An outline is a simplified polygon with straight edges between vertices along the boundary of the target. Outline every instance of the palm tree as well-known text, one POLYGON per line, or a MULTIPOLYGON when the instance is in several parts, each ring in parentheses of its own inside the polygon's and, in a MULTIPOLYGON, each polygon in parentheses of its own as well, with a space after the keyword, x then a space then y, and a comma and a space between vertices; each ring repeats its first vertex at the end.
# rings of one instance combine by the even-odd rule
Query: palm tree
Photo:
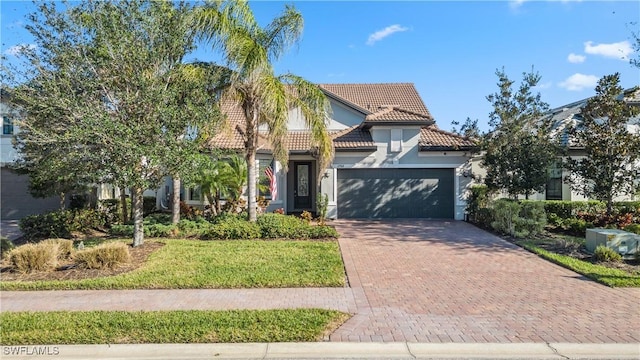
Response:
POLYGON ((280 58, 290 46, 295 44, 299 41, 303 26, 303 17, 293 6, 286 6, 282 14, 274 19, 264 28, 257 23, 247 2, 242 0, 233 1, 210 1, 195 9, 196 31, 215 48, 222 50, 227 66, 231 72, 229 86, 223 91, 223 101, 232 101, 240 105, 246 118, 243 131, 245 139, 245 157, 248 169, 248 216, 250 221, 255 221, 257 213, 256 208, 256 158, 259 128, 267 128, 265 136, 271 144, 275 158, 286 168, 288 159, 288 151, 286 147, 288 109, 299 108, 312 134, 312 146, 319 152, 319 169, 324 170, 333 156, 333 145, 326 128, 330 104, 319 87, 294 74, 275 75, 272 63, 280 58))

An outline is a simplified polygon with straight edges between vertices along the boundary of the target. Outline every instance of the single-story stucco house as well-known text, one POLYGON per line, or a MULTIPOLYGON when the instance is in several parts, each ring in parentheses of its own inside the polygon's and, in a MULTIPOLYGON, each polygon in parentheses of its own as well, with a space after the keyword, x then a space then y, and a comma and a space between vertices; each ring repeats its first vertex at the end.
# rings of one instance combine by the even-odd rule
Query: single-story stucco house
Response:
MULTIPOLYGON (((310 134, 296 108, 289 111, 287 145, 290 159, 286 167, 276 162, 274 167, 277 187, 277 197, 271 201, 267 211, 282 208, 286 213, 316 212, 319 193, 328 196, 328 218, 417 218, 464 219, 466 189, 470 185, 471 151, 474 144, 466 138, 438 129, 432 116, 413 85, 409 83, 386 83, 381 84, 323 84, 319 85, 330 101, 332 113, 327 125, 335 148, 335 156, 327 169, 318 169, 318 159, 310 145, 310 134)), ((241 152, 244 148, 242 128, 244 114, 240 108, 231 106, 225 112, 230 123, 230 131, 218 134, 209 142, 212 147, 241 152)), ((273 163, 269 142, 261 138, 258 153, 258 174, 263 174, 265 168, 273 163)), ((185 191, 184 201, 191 205, 202 205, 203 201, 197 191, 185 191)), ((165 186, 158 195, 166 199, 170 186, 165 186)))

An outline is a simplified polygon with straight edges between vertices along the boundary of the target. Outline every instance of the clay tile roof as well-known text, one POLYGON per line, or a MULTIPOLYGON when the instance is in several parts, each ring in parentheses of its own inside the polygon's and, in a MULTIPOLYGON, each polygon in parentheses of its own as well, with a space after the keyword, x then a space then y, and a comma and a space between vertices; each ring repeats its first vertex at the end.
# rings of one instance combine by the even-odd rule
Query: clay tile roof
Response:
POLYGON ((386 106, 373 113, 366 116, 365 122, 369 123, 382 122, 395 122, 399 121, 431 124, 432 120, 429 116, 404 109, 398 106, 386 106))
POLYGON ((344 130, 332 133, 335 150, 375 150, 377 147, 373 140, 369 131, 363 129, 358 126, 354 126, 344 130))
POLYGON ((329 96, 334 95, 349 103, 357 105, 358 108, 364 109, 367 114, 376 112, 381 108, 393 105, 397 107, 416 114, 420 114, 431 120, 432 116, 412 83, 382 83, 380 84, 319 84, 319 86, 327 92, 329 96))
POLYGON ((232 150, 239 150, 244 149, 243 127, 244 121, 244 114, 242 109, 238 105, 227 102, 221 105, 222 113, 226 115, 228 120, 228 126, 222 129, 207 142, 207 146, 210 148, 218 148, 232 150))
POLYGON ((462 136, 441 130, 434 126, 430 126, 421 129, 421 131, 419 143, 420 151, 439 150, 467 150, 473 148, 476 144, 471 140, 462 136))
POLYGON ((298 151, 296 152, 305 151, 309 151, 311 147, 311 135, 309 131, 290 131, 287 135, 286 142, 286 146, 289 151, 298 151))

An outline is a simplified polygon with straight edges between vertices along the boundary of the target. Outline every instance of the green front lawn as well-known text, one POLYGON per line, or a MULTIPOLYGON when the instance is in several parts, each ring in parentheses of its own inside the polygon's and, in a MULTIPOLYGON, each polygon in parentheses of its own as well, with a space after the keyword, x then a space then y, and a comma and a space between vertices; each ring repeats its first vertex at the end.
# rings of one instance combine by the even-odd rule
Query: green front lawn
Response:
POLYGON ((72 289, 148 289, 197 288, 246 288, 269 287, 332 287, 343 286, 345 282, 344 266, 337 241, 259 241, 249 240, 227 241, 209 241, 164 239, 165 246, 153 253, 142 267, 131 272, 114 276, 77 280, 27 281, 0 281, 0 290, 49 290, 72 289))
POLYGON ((139 312, 109 311, 75 312, 41 312, 0 313, 0 337, 2 345, 67 344, 118 344, 141 343, 219 343, 260 342, 306 342, 321 341, 324 335, 331 332, 348 319, 349 315, 336 311, 317 309, 285 310, 201 311, 139 312))
POLYGON ((526 249, 537 254, 543 258, 583 275, 605 285, 613 287, 640 287, 640 274, 632 274, 625 271, 591 263, 570 256, 557 254, 546 250, 538 246, 532 241, 520 241, 517 243, 526 249))

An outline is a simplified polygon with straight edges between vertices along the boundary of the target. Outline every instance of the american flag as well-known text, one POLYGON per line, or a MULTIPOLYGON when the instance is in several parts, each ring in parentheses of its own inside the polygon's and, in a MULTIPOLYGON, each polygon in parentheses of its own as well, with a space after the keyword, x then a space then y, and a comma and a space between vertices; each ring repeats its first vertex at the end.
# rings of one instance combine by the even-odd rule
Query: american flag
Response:
POLYGON ((268 166, 265 170, 265 174, 269 180, 270 184, 270 188, 271 198, 272 201, 276 200, 277 196, 277 176, 274 174, 272 166, 268 166))

